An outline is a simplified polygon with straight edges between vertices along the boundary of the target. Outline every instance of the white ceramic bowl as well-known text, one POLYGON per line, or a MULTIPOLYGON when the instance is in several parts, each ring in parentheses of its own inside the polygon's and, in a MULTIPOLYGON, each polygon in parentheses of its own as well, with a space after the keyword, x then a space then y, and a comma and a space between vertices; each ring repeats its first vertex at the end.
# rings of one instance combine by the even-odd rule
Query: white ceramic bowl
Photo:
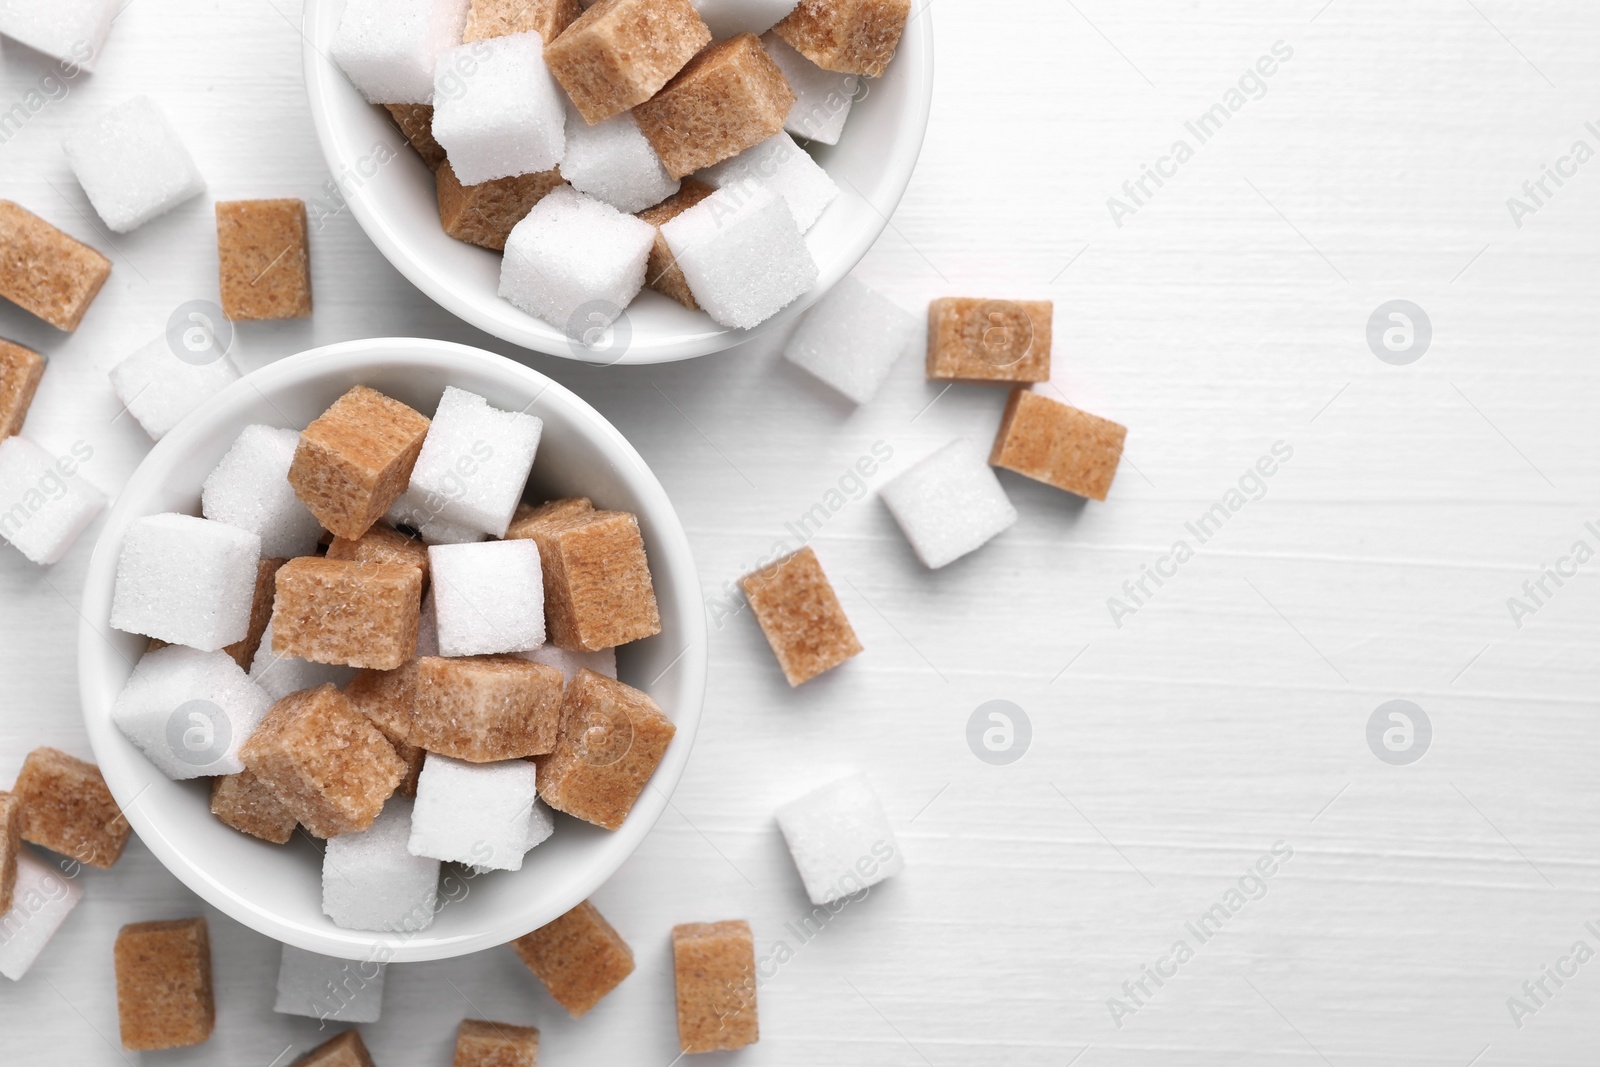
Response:
POLYGON ((630 443, 586 402, 536 371, 494 354, 456 344, 416 339, 379 339, 338 344, 282 360, 239 381, 167 435, 141 464, 112 508, 91 561, 83 602, 79 647, 81 698, 90 741, 108 785, 141 839, 180 880, 220 911, 274 939, 337 958, 407 961, 455 957, 502 944, 547 923, 587 897, 614 873, 641 842, 665 807, 690 755, 704 697, 707 643, 696 568, 684 531, 663 488, 630 443), (677 725, 677 733, 656 773, 621 829, 611 833, 562 815, 554 836, 529 854, 522 870, 463 879, 460 868, 445 867, 457 886, 429 929, 412 935, 341 930, 321 913, 321 848, 299 834, 285 847, 268 844, 227 827, 208 811, 209 780, 180 783, 166 779, 112 723, 110 709, 148 641, 109 627, 116 566, 127 529, 139 517, 170 511, 197 514, 201 484, 247 424, 303 427, 355 384, 366 384, 430 413, 447 384, 480 394, 502 409, 530 411, 546 422, 530 485, 530 500, 584 494, 601 506, 636 512, 644 537, 662 617, 662 634, 619 650, 620 679, 649 693, 677 725))
POLYGON ((924 4, 909 24, 897 54, 883 78, 866 80, 866 97, 855 102, 839 146, 814 145, 815 155, 842 191, 805 238, 821 270, 816 287, 774 318, 751 331, 728 329, 647 289, 627 311, 627 323, 593 352, 569 338, 559 329, 497 297, 501 255, 451 239, 440 226, 433 175, 404 141, 383 109, 368 104, 328 56, 346 0, 306 0, 303 26, 305 78, 310 105, 323 153, 354 215, 383 255, 420 290, 461 319, 499 338, 539 352, 593 362, 647 364, 691 358, 731 348, 802 313, 855 267, 881 234, 905 192, 922 146, 931 108, 933 76, 932 15, 924 4), (373 151, 379 145, 402 146, 397 159, 374 168, 373 151))

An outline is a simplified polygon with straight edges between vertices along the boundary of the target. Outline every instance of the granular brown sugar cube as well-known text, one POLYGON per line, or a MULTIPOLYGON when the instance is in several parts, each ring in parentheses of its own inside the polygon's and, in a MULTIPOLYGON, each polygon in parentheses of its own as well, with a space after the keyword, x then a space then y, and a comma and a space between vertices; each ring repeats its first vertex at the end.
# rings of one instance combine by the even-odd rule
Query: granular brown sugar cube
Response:
POLYGON ((545 196, 565 183, 558 169, 492 180, 469 186, 462 185, 452 166, 446 161, 436 172, 436 195, 442 224, 446 233, 455 239, 497 251, 503 251, 511 231, 545 196))
POLYGON ((778 66, 754 34, 747 33, 717 43, 699 54, 653 98, 635 108, 634 117, 669 173, 676 179, 732 157, 781 132, 797 97, 778 66))
POLYGON ((323 526, 338 538, 359 539, 377 522, 406 490, 431 421, 404 404, 362 385, 352 388, 303 431, 287 478, 298 496, 323 526))
POLYGON ((817 66, 829 71, 880 77, 893 58, 910 16, 911 0, 801 0, 795 10, 774 27, 774 32, 817 66))
MULTIPOLYGON (((245 638, 223 649, 244 671, 249 671, 273 612, 276 585, 275 578, 277 571, 288 562, 282 559, 261 559, 258 564, 248 632, 245 638)), ((152 640, 150 650, 154 651, 162 643, 152 640)))
POLYGON ((554 752, 537 757, 539 793, 551 807, 609 830, 619 829, 665 754, 676 728, 647 694, 585 668, 580 669, 567 688, 562 701, 560 727, 554 752))
POLYGON ((357 1029, 350 1029, 316 1047, 303 1058, 296 1061, 293 1067, 375 1067, 357 1029))
POLYGON ((558 669, 509 655, 453 658, 420 657, 391 672, 363 671, 345 689, 353 707, 389 736, 438 754, 480 764, 549 753, 556 747, 562 705, 563 675, 558 669))
POLYGON ((210 809, 222 822, 236 830, 275 844, 287 844, 299 822, 275 792, 247 769, 237 774, 216 777, 212 781, 210 809))
POLYGON ((512 947, 522 961, 545 986, 553 998, 575 1018, 584 1015, 633 972, 635 966, 632 950, 592 903, 585 901, 548 924, 512 942, 512 947))
POLYGON ((268 320, 302 318, 312 315, 312 291, 305 201, 294 199, 219 202, 216 207, 222 309, 231 320, 268 320))
POLYGON ((385 525, 379 523, 358 539, 335 538, 327 548, 326 558, 333 560, 412 566, 420 570, 426 580, 429 568, 428 545, 385 525))
POLYGON ((843 609, 813 550, 808 547, 743 579, 741 584, 751 607, 791 687, 799 685, 859 654, 863 649, 843 609))
POLYGON ((539 1031, 535 1028, 482 1020, 466 1019, 459 1027, 453 1067, 535 1067, 539 1043, 539 1031))
POLYGON ((536 506, 521 503, 517 507, 505 538, 507 540, 532 538, 535 532, 547 528, 552 528, 569 520, 592 514, 595 510, 589 498, 569 498, 549 502, 536 506))
POLYGON ((712 42, 712 35, 690 0, 599 0, 552 41, 546 41, 544 60, 586 122, 592 126, 649 100, 703 48, 712 42))
POLYGON ((13 794, 0 792, 0 917, 10 911, 17 877, 18 857, 21 846, 22 813, 20 799, 13 794))
POLYGON ((692 311, 700 310, 686 279, 660 229, 663 224, 670 221, 711 195, 715 190, 710 186, 694 178, 685 178, 681 183, 680 191, 662 203, 638 213, 637 217, 658 228, 647 266, 646 283, 650 288, 662 293, 692 311))
POLYGON ((211 1036, 215 1020, 208 927, 203 917, 183 920, 146 922, 123 926, 115 942, 114 953, 118 1012, 122 1046, 128 1051, 151 1051, 200 1045, 211 1036))
POLYGON ((584 10, 580 0, 472 0, 463 38, 464 43, 533 31, 538 33, 547 47, 572 23, 582 15, 584 10))
POLYGON ((0 439, 21 433, 26 416, 44 372, 45 362, 42 356, 24 347, 0 340, 0 439))
POLYGON ((432 136, 433 105, 427 104, 385 104, 385 108, 408 142, 430 169, 437 171, 446 158, 446 152, 432 136))
POLYGON ((1008 469, 1072 493, 1098 501, 1106 500, 1119 465, 1128 430, 1120 425, 1020 387, 1010 397, 990 459, 991 465, 1008 469))
POLYGON ((420 620, 423 573, 410 563, 368 563, 319 557, 303 557, 286 563, 277 573, 275 602, 272 619, 274 653, 318 663, 384 670, 394 670, 415 654, 420 620))
POLYGON ((660 617, 643 542, 636 517, 630 513, 583 508, 581 501, 554 501, 521 517, 508 532, 507 539, 530 538, 538 545, 545 588, 547 639, 560 648, 591 653, 660 633, 660 617))
POLYGON ((1042 382, 1050 379, 1053 317, 1052 301, 1015 301, 972 298, 943 298, 930 303, 926 369, 929 379, 1022 382, 1042 382))
POLYGON ((759 1041, 755 954, 752 929, 746 921, 726 921, 714 923, 683 924, 673 928, 672 935, 680 1048, 687 1054, 739 1049, 759 1041))
POLYGON ((276 703, 238 753, 247 770, 278 795, 283 806, 312 834, 325 838, 369 828, 403 778, 406 767, 380 730, 352 707, 348 699, 330 684, 292 694, 276 703))
POLYGON ((74 332, 110 274, 112 264, 105 256, 10 201, 0 200, 0 295, 62 331, 74 332))
POLYGON ((28 755, 11 790, 22 806, 21 838, 93 867, 107 869, 116 864, 132 831, 105 783, 98 767, 53 748, 38 748, 28 755))

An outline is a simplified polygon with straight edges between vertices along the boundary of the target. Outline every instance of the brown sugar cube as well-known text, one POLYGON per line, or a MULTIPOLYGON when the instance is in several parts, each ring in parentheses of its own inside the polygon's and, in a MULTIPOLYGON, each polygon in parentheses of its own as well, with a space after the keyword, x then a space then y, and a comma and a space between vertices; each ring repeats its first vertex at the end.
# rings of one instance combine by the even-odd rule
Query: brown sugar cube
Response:
POLYGON ((67 332, 75 331, 110 274, 112 264, 105 256, 10 201, 0 200, 0 295, 57 328, 67 332))
POLYGON ((472 0, 463 38, 464 43, 533 31, 538 33, 545 44, 550 44, 573 22, 584 13, 580 0, 472 0))
POLYGON ((507 533, 507 539, 532 538, 539 548, 546 600, 546 623, 550 641, 563 649, 594 652, 660 633, 660 618, 644 546, 636 517, 627 512, 584 510, 573 501, 555 501, 523 516, 507 533))
POLYGON ((1098 501, 1106 500, 1119 465, 1128 430, 1120 425, 1020 387, 1011 393, 990 458, 991 465, 1008 469, 1066 491, 1098 501))
POLYGON ((690 0, 599 0, 552 41, 546 41, 544 60, 587 123, 593 125, 649 100, 703 48, 712 42, 712 35, 690 0))
POLYGON ((859 654, 863 649, 813 550, 809 546, 759 572, 747 576, 740 582, 756 617, 790 685, 795 687, 859 654))
POLYGON ((433 106, 429 104, 385 104, 385 108, 408 142, 430 169, 437 171, 446 158, 446 152, 432 136, 433 106))
POLYGON ((504 540, 521 539, 530 539, 536 531, 562 523, 574 518, 593 514, 595 510, 589 498, 568 498, 533 506, 523 503, 518 505, 504 540))
POLYGON ((553 998, 575 1018, 584 1015, 634 971, 633 952, 618 933, 590 902, 585 901, 552 922, 512 942, 512 947, 522 961, 545 986, 553 998))
POLYGON ((558 168, 545 171, 487 181, 473 186, 463 186, 447 160, 436 172, 436 193, 443 229, 452 238, 497 251, 503 251, 510 232, 545 196, 565 183, 558 168))
POLYGON ((17 874, 18 856, 21 846, 22 813, 20 800, 13 794, 0 792, 0 917, 11 910, 17 874))
POLYGON ((1014 301, 971 298, 944 298, 930 303, 926 372, 929 379, 1025 382, 1042 382, 1050 379, 1053 314, 1052 301, 1014 301))
POLYGON ((296 1061, 293 1067, 375 1067, 357 1029, 350 1029, 316 1047, 304 1057, 296 1061))
POLYGON ((539 1043, 539 1031, 535 1028, 482 1020, 466 1019, 459 1026, 453 1067, 535 1067, 539 1043))
POLYGON ((431 421, 404 404, 362 385, 349 391, 302 432, 288 478, 297 495, 324 527, 336 536, 354 540, 364 535, 388 510, 406 489, 431 421))
MULTIPOLYGON (((245 672, 249 671, 267 626, 271 621, 275 595, 275 575, 288 561, 281 559, 261 559, 259 563, 248 632, 245 638, 223 649, 245 672)), ((152 638, 150 651, 156 651, 159 642, 152 638)), ((165 647, 165 643, 160 643, 159 647, 165 647)))
POLYGON ((646 284, 693 311, 701 310, 690 290, 688 283, 659 228, 711 195, 715 190, 710 186, 693 178, 684 178, 679 192, 662 203, 638 213, 637 217, 658 228, 647 265, 646 284))
POLYGON ((743 1048, 759 1041, 755 956, 752 929, 745 920, 678 925, 672 931, 679 1039, 684 1053, 700 1053, 743 1048))
POLYGON ((415 746, 386 733, 385 735, 406 767, 405 774, 397 788, 398 793, 405 796, 415 797, 422 769, 428 752, 419 746, 415 746))
POLYGON ((386 670, 396 669, 415 653, 420 620, 423 573, 410 563, 367 563, 311 556, 292 560, 277 571, 275 600, 272 618, 274 653, 320 663, 386 670))
POLYGON ((93 867, 107 869, 116 864, 132 831, 105 783, 98 767, 53 748, 38 748, 28 755, 12 789, 22 808, 21 838, 93 867))
POLYGON ((216 777, 212 781, 210 809, 222 822, 236 830, 275 844, 286 844, 293 835, 298 821, 275 792, 247 769, 237 774, 216 777))
POLYGON ((539 793, 551 807, 609 830, 619 829, 661 760, 676 730, 649 695, 584 668, 580 669, 567 688, 562 701, 560 727, 555 751, 536 758, 539 793))
POLYGON ((312 291, 305 203, 299 198, 224 202, 216 203, 221 301, 225 316, 233 321, 305 318, 312 314, 312 291))
POLYGON ((45 369, 45 361, 42 356, 24 347, 0 340, 0 440, 20 433, 45 369))
POLYGON ((403 778, 406 767, 382 733, 330 683, 319 688, 293 693, 276 703, 238 753, 241 760, 260 783, 277 794, 283 806, 312 834, 325 838, 368 829, 403 778))
POLYGON ((114 945, 114 955, 118 1012, 122 1046, 129 1051, 161 1050, 199 1045, 211 1036, 215 1020, 208 927, 203 917, 183 920, 135 923, 122 927, 114 945))
POLYGON ((733 156, 781 132, 797 97, 778 66, 755 35, 747 33, 717 43, 699 54, 653 98, 635 108, 633 116, 672 177, 680 178, 733 156))
POLYGON ((359 539, 335 538, 328 547, 325 558, 346 561, 413 566, 420 570, 426 581, 429 571, 428 545, 383 524, 377 524, 359 539))
POLYGON ((423 657, 412 660, 396 671, 363 671, 345 689, 352 706, 389 736, 431 752, 472 762, 492 762, 550 753, 555 747, 560 723, 563 679, 561 670, 512 656, 455 657, 423 657))
POLYGON ((774 32, 818 66, 830 71, 880 77, 893 58, 910 16, 911 0, 801 0, 795 10, 774 27, 774 32))

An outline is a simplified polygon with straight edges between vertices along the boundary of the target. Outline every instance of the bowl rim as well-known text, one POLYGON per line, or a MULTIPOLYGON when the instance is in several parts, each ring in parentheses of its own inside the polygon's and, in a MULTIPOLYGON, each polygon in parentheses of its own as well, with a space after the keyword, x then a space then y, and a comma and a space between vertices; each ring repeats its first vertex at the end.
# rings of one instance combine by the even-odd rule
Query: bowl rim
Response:
POLYGON ((275 940, 331 957, 364 960, 382 945, 385 963, 452 958, 502 945, 535 929, 513 913, 491 917, 465 933, 446 938, 412 934, 307 927, 242 897, 218 879, 142 810, 127 754, 112 747, 125 741, 110 718, 110 707, 123 682, 107 682, 103 663, 113 630, 109 622, 119 550, 130 523, 150 513, 142 503, 163 485, 173 458, 231 424, 243 428, 242 411, 279 390, 312 380, 380 367, 470 368, 525 385, 537 400, 570 410, 634 494, 660 551, 652 562, 659 586, 668 575, 684 606, 672 623, 685 642, 685 652, 667 668, 686 673, 680 687, 687 697, 673 707, 674 739, 622 827, 605 838, 604 851, 579 885, 583 892, 566 894, 557 916, 578 905, 608 881, 641 844, 665 811, 690 759, 703 712, 709 649, 704 611, 693 610, 701 602, 698 570, 683 525, 663 486, 639 453, 611 422, 573 391, 522 363, 464 344, 419 338, 376 338, 330 344, 286 357, 235 382, 167 434, 141 462, 108 511, 89 564, 82 597, 77 651, 81 708, 89 742, 112 796, 134 831, 167 870, 205 902, 244 925, 275 940))
MULTIPOLYGON (((782 326, 810 308, 856 268, 890 224, 890 218, 903 199, 924 147, 932 109, 935 60, 930 3, 912 12, 894 61, 907 67, 913 81, 906 116, 907 134, 886 157, 905 160, 891 177, 886 208, 867 200, 874 217, 847 243, 845 253, 822 272, 813 288, 764 323, 748 330, 727 329, 709 320, 704 332, 657 341, 634 334, 626 352, 606 365, 649 365, 690 359, 730 349, 782 326)), ((524 349, 560 358, 591 362, 563 332, 519 309, 516 325, 481 312, 479 298, 457 288, 406 247, 405 241, 374 212, 361 188, 340 193, 362 229, 388 263, 439 306, 471 326, 524 349)), ((315 22, 327 0, 305 0, 301 25, 304 82, 319 146, 331 174, 349 174, 359 165, 359 159, 335 138, 328 114, 328 97, 348 80, 315 40, 315 22)))

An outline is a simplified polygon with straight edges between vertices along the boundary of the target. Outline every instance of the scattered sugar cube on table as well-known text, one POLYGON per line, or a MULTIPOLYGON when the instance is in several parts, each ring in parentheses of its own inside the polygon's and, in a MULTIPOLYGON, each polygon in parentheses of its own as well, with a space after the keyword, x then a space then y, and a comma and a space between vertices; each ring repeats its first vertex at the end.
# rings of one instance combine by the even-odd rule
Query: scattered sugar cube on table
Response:
POLYGON ((390 932, 413 932, 425 929, 434 921, 441 861, 412 855, 407 848, 411 833, 412 800, 395 796, 368 829, 336 836, 328 840, 323 867, 323 912, 344 929, 390 932))
POLYGON ((244 768, 237 751, 269 711, 272 701, 225 652, 205 652, 172 645, 144 655, 111 708, 111 719, 163 774, 174 780, 239 773, 244 768))
MULTIPOLYGON (((61 330, 74 332, 111 273, 111 261, 99 252, 10 201, 0 200, 0 245, 7 253, 0 261, 0 296, 61 330)), ((16 6, 29 4, 31 0, 6 0, 16 6)))
POLYGON ((21 801, 15 794, 0 791, 0 917, 10 911, 14 901, 14 892, 17 880, 18 859, 22 849, 21 829, 22 825, 21 801))
POLYGON ((855 894, 903 871, 904 857, 883 807, 864 775, 855 774, 836 781, 778 808, 777 820, 812 904, 824 905, 855 894))
POLYGON ((318 663, 274 652, 272 646, 274 635, 269 621, 249 670, 250 679, 266 692, 275 701, 298 691, 317 688, 324 684, 344 685, 355 676, 356 670, 348 666, 318 663))
POLYGON ((417 658, 392 672, 364 671, 345 690, 354 708, 389 735, 432 752, 478 764, 550 753, 556 746, 562 712, 563 680, 558 669, 508 656, 460 658, 417 658))
POLYGON ((46 365, 44 358, 32 350, 0 339, 0 439, 21 433, 28 412, 44 373, 46 365))
POLYGON ((95 120, 79 128, 62 143, 68 163, 98 215, 114 233, 127 233, 204 192, 206 184, 181 138, 158 105, 147 96, 140 95, 101 113, 95 120))
POLYGON ((83 890, 80 883, 24 848, 18 851, 13 901, 8 911, 0 915, 0 974, 14 981, 22 979, 82 898, 83 890))
POLYGON ((48 4, 40 4, 33 0, 0 0, 0 34, 68 65, 92 72, 103 50, 113 22, 119 11, 118 0, 55 0, 48 4))
POLYGON ((679 1044, 684 1053, 700 1053, 739 1049, 759 1041, 759 1020, 753 931, 747 921, 739 920, 710 923, 693 923, 674 926, 672 936, 679 1044))
POLYGON ((743 33, 763 34, 794 10, 797 0, 694 0, 695 7, 715 38, 724 39, 743 33))
POLYGON ((543 569, 547 635, 553 644, 575 651, 596 652, 660 633, 661 621, 638 518, 627 512, 596 510, 586 498, 554 502, 523 512, 507 531, 507 539, 530 539, 537 544, 543 569))
POLYGON ((1017 522, 1018 515, 994 473, 970 442, 962 437, 941 448, 883 486, 879 493, 919 558, 929 569, 939 569, 974 551, 1017 522))
POLYGON ((286 564, 277 573, 272 625, 274 633, 273 652, 319 663, 385 670, 393 670, 414 655, 420 618, 423 572, 408 564, 372 563, 303 556, 286 564))
POLYGON ((550 820, 534 815, 538 799, 535 765, 524 759, 487 763, 470 763, 434 754, 427 755, 417 787, 408 846, 411 854, 465 864, 484 870, 520 870, 526 853, 549 836, 550 820))
POLYGON ((550 666, 561 671, 566 682, 570 683, 580 669, 588 669, 611 679, 617 679, 616 648, 606 648, 593 652, 571 651, 548 643, 537 649, 516 653, 521 658, 550 666))
POLYGON ((734 156, 780 133, 797 98, 782 73, 755 35, 746 33, 713 45, 692 59, 656 96, 634 108, 634 117, 670 175, 678 179, 734 156))
POLYGON ((566 108, 559 88, 546 65, 543 42, 537 33, 531 32, 462 44, 441 56, 437 73, 432 134, 445 150, 458 180, 468 186, 506 177, 548 171, 561 162, 566 150, 566 108))
POLYGON ((152 440, 159 441, 187 416, 239 379, 240 375, 226 354, 213 352, 205 362, 196 362, 175 352, 163 334, 133 352, 109 371, 112 389, 125 408, 152 440))
POLYGON ((355 961, 324 956, 286 944, 282 948, 274 1009, 277 1013, 315 1018, 321 1022, 374 1023, 381 1018, 385 965, 373 960, 355 961))
POLYGON ((718 191, 661 226, 661 231, 696 301, 720 325, 747 330, 767 320, 813 287, 820 272, 785 198, 770 189, 742 185, 718 191))
POLYGON ((661 226, 711 195, 715 190, 705 183, 691 177, 683 179, 678 193, 657 205, 637 213, 637 217, 656 228, 655 238, 647 265, 646 286, 663 294, 692 311, 700 310, 667 242, 660 232, 661 226))
POLYGON ((478 1019, 464 1019, 458 1028, 453 1067, 535 1067, 539 1044, 539 1032, 536 1028, 478 1019))
POLYGON ((863 649, 813 549, 807 547, 741 580, 741 585, 760 626, 774 652, 790 686, 799 685, 851 659, 863 649))
POLYGON ((635 970, 634 953, 617 931, 590 902, 586 900, 546 925, 512 942, 512 948, 561 1006, 575 1019, 584 1015, 635 970))
POLYGON ((539 647, 545 640, 545 592, 538 545, 527 539, 429 548, 440 655, 450 657, 520 652, 539 647))
POLYGON ((409 407, 366 386, 353 387, 303 431, 289 475, 290 485, 323 527, 339 537, 358 539, 385 514, 405 490, 431 421, 409 407))
POLYGON ((277 793, 246 769, 236 774, 216 777, 212 781, 210 809, 222 822, 236 830, 275 844, 284 844, 290 840, 298 824, 294 815, 282 802, 277 793))
POLYGON ((580 0, 472 0, 463 38, 467 42, 534 31, 547 44, 555 40, 564 29, 582 15, 584 9, 580 0))
POLYGON ((858 405, 871 401, 897 361, 910 347, 918 326, 917 318, 853 277, 847 275, 806 313, 784 350, 785 359, 801 367, 858 405))
POLYGON ((562 176, 579 192, 609 204, 625 213, 636 213, 660 203, 680 190, 680 182, 667 173, 651 144, 643 135, 631 113, 625 112, 591 126, 575 113, 569 120, 567 128, 567 150, 559 169, 562 176))
POLYGON ((330 49, 331 58, 371 104, 423 104, 433 102, 435 69, 444 53, 461 43, 468 10, 468 0, 348 0, 330 49))
POLYGON ((452 387, 445 388, 410 479, 409 492, 438 503, 437 518, 497 537, 504 536, 522 496, 533 465, 543 427, 543 420, 524 412, 500 410, 489 405, 483 397, 452 387))
POLYGON ((0 438, 0 536, 36 564, 49 565, 59 562, 106 506, 106 496, 82 477, 77 455, 55 457, 22 436, 0 438))
POLYGON ((11 791, 22 804, 22 839, 93 867, 108 870, 118 861, 132 831, 97 766, 52 748, 39 748, 28 754, 11 791))
POLYGON ((715 188, 723 188, 742 182, 753 182, 771 189, 784 197, 801 231, 808 231, 838 195, 839 189, 824 169, 785 132, 780 132, 735 156, 702 172, 700 177, 715 188))
POLYGON ((292 1067, 374 1067, 373 1062, 361 1038, 358 1029, 350 1029, 315 1047, 301 1059, 295 1061, 292 1067))
POLYGON ((437 172, 446 161, 446 154, 432 134, 433 108, 431 104, 401 104, 391 103, 384 106, 408 142, 429 169, 437 172))
POLYGON ((261 552, 259 536, 226 524, 185 515, 163 514, 137 519, 126 532, 118 563, 110 624, 116 629, 213 652, 248 637, 261 552))
POLYGON ((586 121, 591 126, 653 98, 713 37, 689 0, 599 0, 549 44, 545 56, 552 73, 586 121))
POLYGON ((209 935, 205 918, 146 922, 124 925, 115 941, 114 954, 119 1024, 122 1047, 129 1051, 150 1051, 194 1046, 205 1042, 213 1032, 215 1017, 209 935))
POLYGON ((313 305, 306 206, 302 199, 284 198, 222 202, 215 205, 218 240, 221 304, 226 317, 232 320, 278 320, 310 317, 313 305))
POLYGON ((945 298, 930 302, 926 367, 929 379, 1019 382, 1044 382, 1050 379, 1053 336, 1053 301, 1016 301, 975 298, 945 298))
POLYGON ((468 186, 463 184, 446 159, 436 170, 436 195, 443 228, 452 238, 497 251, 503 251, 513 229, 544 197, 564 183, 560 170, 554 168, 539 172, 496 179, 468 186))
POLYGON ((773 28, 775 32, 814 63, 827 70, 881 77, 891 62, 910 17, 912 0, 801 0, 795 10, 773 28))
POLYGON ((1068 492, 1099 501, 1106 500, 1119 465, 1127 433, 1125 427, 1020 387, 1011 394, 990 458, 991 465, 1011 470, 1068 492))
POLYGON ((285 559, 314 554, 321 536, 321 526, 297 496, 287 479, 301 435, 292 429, 255 425, 246 427, 203 484, 201 502, 203 517, 255 533, 261 538, 263 556, 285 559))
POLYGON ((551 807, 611 831, 620 828, 665 754, 676 728, 648 694, 588 670, 581 670, 564 692, 559 732, 554 752, 536 757, 540 795, 551 807))
POLYGON ((829 145, 838 144, 856 97, 862 92, 863 80, 861 75, 825 70, 801 54, 774 32, 762 37, 763 43, 795 93, 797 99, 785 121, 785 129, 795 136, 829 145))

